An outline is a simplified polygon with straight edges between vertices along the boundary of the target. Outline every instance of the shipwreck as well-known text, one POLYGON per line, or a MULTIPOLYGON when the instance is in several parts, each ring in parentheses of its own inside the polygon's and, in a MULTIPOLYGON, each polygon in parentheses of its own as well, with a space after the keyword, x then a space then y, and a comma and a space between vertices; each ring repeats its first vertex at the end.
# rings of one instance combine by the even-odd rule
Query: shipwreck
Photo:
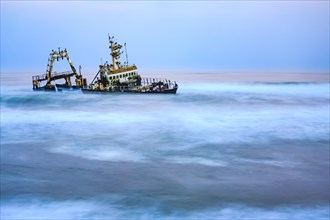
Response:
POLYGON ((74 90, 80 90, 84 93, 111 93, 122 92, 126 93, 163 94, 176 94, 178 87, 177 83, 168 79, 152 78, 143 78, 138 72, 138 67, 134 64, 129 66, 127 51, 125 42, 124 46, 126 55, 126 60, 123 65, 120 61, 120 56, 125 52, 121 51, 123 46, 115 41, 116 38, 108 36, 110 54, 112 59, 112 63, 105 62, 104 64, 99 65, 99 69, 95 76, 90 84, 87 84, 87 80, 81 75, 81 66, 79 66, 79 75, 70 59, 66 49, 62 50, 58 49, 58 51, 52 51, 49 58, 46 73, 42 75, 36 75, 32 77, 33 91, 51 91, 74 90), (66 58, 72 70, 58 73, 53 72, 54 62, 66 58), (64 79, 66 81, 60 85, 55 82, 60 79, 64 79))

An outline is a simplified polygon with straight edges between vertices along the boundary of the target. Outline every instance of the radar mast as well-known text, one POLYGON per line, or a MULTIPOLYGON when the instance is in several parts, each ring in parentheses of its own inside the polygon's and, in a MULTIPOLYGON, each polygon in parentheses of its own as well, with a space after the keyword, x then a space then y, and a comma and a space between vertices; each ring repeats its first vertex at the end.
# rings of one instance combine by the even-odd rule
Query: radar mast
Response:
POLYGON ((108 34, 109 42, 110 55, 112 56, 113 69, 116 70, 120 68, 120 64, 119 60, 120 56, 122 53, 120 50, 122 47, 123 46, 119 44, 114 40, 114 36, 110 37, 108 34))

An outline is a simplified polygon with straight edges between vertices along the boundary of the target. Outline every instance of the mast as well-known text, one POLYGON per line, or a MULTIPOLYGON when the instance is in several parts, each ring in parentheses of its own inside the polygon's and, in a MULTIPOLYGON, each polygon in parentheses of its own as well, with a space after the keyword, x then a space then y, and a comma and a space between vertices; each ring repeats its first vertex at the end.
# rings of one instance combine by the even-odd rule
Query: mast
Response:
POLYGON ((120 64, 119 60, 121 53, 120 49, 122 48, 122 45, 121 45, 114 41, 114 36, 110 37, 108 33, 109 43, 110 54, 112 57, 113 69, 116 70, 120 68, 119 64, 120 64))
POLYGON ((126 46, 126 42, 124 45, 125 49, 126 59, 126 66, 128 66, 128 56, 126 46))

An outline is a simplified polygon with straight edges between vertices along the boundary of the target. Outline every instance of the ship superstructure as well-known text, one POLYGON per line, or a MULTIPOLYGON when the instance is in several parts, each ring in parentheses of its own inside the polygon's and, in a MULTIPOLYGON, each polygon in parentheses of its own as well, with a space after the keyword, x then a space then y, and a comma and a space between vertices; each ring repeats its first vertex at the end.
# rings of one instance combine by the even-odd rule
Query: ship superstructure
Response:
POLYGON ((137 65, 129 65, 126 47, 126 43, 124 44, 125 48, 126 56, 126 61, 123 66, 120 61, 120 55, 124 53, 121 51, 122 45, 117 43, 113 37, 108 36, 109 44, 110 54, 112 58, 112 65, 107 62, 102 65, 99 65, 99 70, 94 78, 88 88, 84 88, 81 90, 85 93, 92 92, 119 92, 152 93, 176 93, 178 86, 176 83, 166 79, 146 78, 142 78, 138 73, 137 65))

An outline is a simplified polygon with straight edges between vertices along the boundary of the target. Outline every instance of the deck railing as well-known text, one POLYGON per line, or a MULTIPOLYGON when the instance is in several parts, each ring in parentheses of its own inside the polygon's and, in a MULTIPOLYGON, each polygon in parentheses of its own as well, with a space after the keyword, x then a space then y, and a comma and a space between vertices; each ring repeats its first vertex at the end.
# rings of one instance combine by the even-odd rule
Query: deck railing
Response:
POLYGON ((141 85, 144 86, 155 84, 161 83, 165 84, 163 85, 167 84, 169 88, 173 88, 175 86, 176 82, 171 81, 164 78, 141 78, 141 85))
POLYGON ((115 91, 123 91, 128 90, 135 91, 133 90, 141 91, 145 90, 146 91, 151 91, 149 90, 156 91, 161 91, 169 89, 174 89, 177 85, 175 81, 174 82, 166 79, 160 78, 141 78, 141 82, 139 85, 139 83, 135 81, 132 85, 128 84, 128 85, 123 84, 121 85, 111 85, 108 87, 105 86, 101 83, 94 84, 90 84, 90 88, 103 91, 101 90, 108 91, 108 90, 115 91))
POLYGON ((47 80, 48 77, 47 74, 42 74, 44 75, 38 75, 32 76, 32 80, 43 81, 43 80, 47 80))

